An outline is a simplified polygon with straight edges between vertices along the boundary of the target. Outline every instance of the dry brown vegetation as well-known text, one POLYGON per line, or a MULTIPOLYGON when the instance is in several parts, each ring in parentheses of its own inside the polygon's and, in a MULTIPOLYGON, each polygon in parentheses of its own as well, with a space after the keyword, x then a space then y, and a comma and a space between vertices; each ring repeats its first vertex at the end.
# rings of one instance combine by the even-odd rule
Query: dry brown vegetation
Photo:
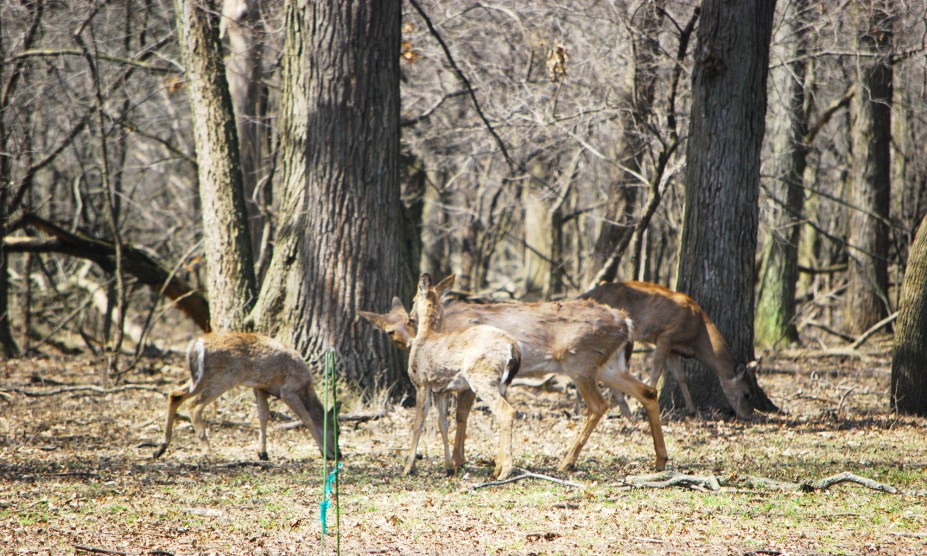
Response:
MULTIPOLYGON (((767 362, 760 382, 788 414, 742 422, 710 417, 666 419, 665 429, 672 470, 693 475, 715 475, 723 486, 717 492, 683 487, 631 489, 625 477, 650 473, 653 455, 644 419, 623 420, 614 409, 594 433, 574 474, 558 475, 556 465, 582 421, 572 415, 573 395, 514 386, 511 397, 519 412, 515 430, 515 466, 581 484, 582 489, 534 479, 472 490, 489 479, 496 434, 491 416, 478 405, 471 419, 465 473, 452 479, 443 476, 441 444, 433 417, 419 446, 423 454, 417 477, 399 478, 412 410, 393 405, 382 419, 342 427, 342 446, 346 457, 340 484, 341 549, 344 554, 917 554, 927 553, 927 421, 888 414, 888 355, 883 346, 863 357, 780 357, 767 362), (885 494, 852 483, 814 492, 760 486, 754 476, 791 483, 817 480, 844 471, 897 487, 905 494, 885 494)), ((12 554, 67 554, 102 549, 129 554, 303 554, 320 552, 321 458, 305 429, 271 430, 269 442, 270 463, 258 462, 254 447, 257 435, 252 393, 242 389, 227 394, 208 415, 213 452, 210 462, 201 459, 188 422, 179 423, 174 444, 161 461, 148 459, 161 431, 166 392, 186 378, 178 355, 166 360, 147 360, 148 370, 132 374, 128 383, 152 388, 123 389, 110 394, 87 389, 42 396, 67 387, 100 385, 102 363, 85 358, 39 358, 3 362, 0 418, 0 552, 12 554)), ((293 418, 279 401, 272 405, 276 424, 293 418)), ((326 537, 326 553, 335 554, 335 536, 326 537)), ((637 355, 634 369, 646 369, 646 355, 637 355)))

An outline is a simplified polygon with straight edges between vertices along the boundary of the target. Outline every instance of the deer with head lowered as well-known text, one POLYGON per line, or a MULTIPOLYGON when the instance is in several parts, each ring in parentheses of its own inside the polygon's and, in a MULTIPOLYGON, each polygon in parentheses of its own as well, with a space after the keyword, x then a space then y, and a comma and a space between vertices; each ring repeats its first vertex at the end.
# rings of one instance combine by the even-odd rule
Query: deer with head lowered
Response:
MULTIPOLYGON (((598 382, 602 382, 612 390, 636 398, 646 410, 656 453, 656 469, 663 470, 667 461, 667 454, 661 426, 656 390, 642 383, 626 372, 626 361, 631 323, 623 312, 589 300, 536 303, 497 303, 483 304, 451 303, 444 310, 443 330, 447 332, 462 330, 478 325, 491 325, 504 331, 517 340, 523 352, 519 377, 544 376, 550 373, 565 374, 572 379, 586 404, 587 414, 581 431, 559 465, 561 472, 573 468, 583 447, 599 421, 609 408, 599 389, 598 382)), ((400 300, 394 297, 392 311, 381 314, 360 311, 360 315, 388 334, 398 347, 408 350, 416 332, 416 323, 410 320, 400 300)), ((457 424, 454 446, 454 461, 462 461, 467 418, 473 402, 472 394, 463 391, 458 395, 457 424)))
POLYGON ((471 327, 463 330, 442 330, 444 309, 440 297, 453 283, 453 275, 432 288, 430 275, 422 274, 410 319, 417 323, 417 332, 412 341, 409 362, 409 376, 416 388, 416 411, 412 429, 412 439, 404 474, 414 472, 417 446, 431 401, 433 396, 439 412, 439 425, 444 443, 445 468, 449 473, 455 471, 463 461, 453 460, 448 450, 447 429, 447 400, 450 393, 468 392, 472 402, 472 395, 478 397, 488 405, 500 429, 499 447, 493 477, 505 479, 513 469, 511 450, 513 424, 515 412, 504 397, 506 387, 518 371, 521 363, 521 350, 516 340, 498 328, 484 325, 471 327))
POLYGON ((687 295, 647 282, 628 281, 601 284, 580 296, 626 311, 634 323, 632 340, 655 344, 652 369, 649 379, 650 385, 655 385, 667 367, 680 386, 688 412, 695 414, 696 407, 688 388, 680 357, 691 357, 712 369, 718 377, 725 396, 739 418, 750 418, 755 408, 766 411, 778 410, 757 385, 755 375, 756 361, 746 364, 736 359, 723 337, 709 317, 693 299, 687 295))
POLYGON ((315 441, 326 457, 334 459, 338 456, 338 448, 335 444, 337 420, 334 410, 330 410, 327 418, 328 430, 324 432, 325 409, 314 391, 311 371, 300 354, 269 337, 252 333, 225 332, 221 333, 208 333, 192 341, 186 354, 191 377, 186 386, 169 394, 164 440, 152 457, 157 459, 165 452, 171 441, 174 422, 178 408, 187 399, 194 398, 191 422, 205 455, 209 453, 210 448, 202 415, 204 409, 224 393, 237 386, 245 386, 254 389, 259 419, 259 446, 258 455, 261 460, 267 460, 266 441, 266 430, 269 414, 268 396, 272 396, 281 400, 295 413, 309 430, 315 441))

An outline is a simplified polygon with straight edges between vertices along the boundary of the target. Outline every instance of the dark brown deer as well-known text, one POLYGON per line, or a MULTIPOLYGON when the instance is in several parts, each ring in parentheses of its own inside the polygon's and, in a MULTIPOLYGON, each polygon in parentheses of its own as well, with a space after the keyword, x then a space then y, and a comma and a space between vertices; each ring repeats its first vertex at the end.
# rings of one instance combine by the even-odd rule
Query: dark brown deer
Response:
POLYGON ((680 386, 688 413, 696 413, 696 407, 688 388, 680 357, 691 357, 712 369, 717 376, 728 401, 739 418, 750 418, 754 410, 754 403, 760 403, 761 410, 777 410, 756 385, 755 370, 758 365, 755 361, 746 364, 736 359, 725 340, 709 317, 693 299, 687 295, 647 282, 628 281, 601 284, 579 297, 595 300, 626 312, 634 323, 632 340, 655 344, 655 349, 649 383, 655 385, 667 367, 680 386))

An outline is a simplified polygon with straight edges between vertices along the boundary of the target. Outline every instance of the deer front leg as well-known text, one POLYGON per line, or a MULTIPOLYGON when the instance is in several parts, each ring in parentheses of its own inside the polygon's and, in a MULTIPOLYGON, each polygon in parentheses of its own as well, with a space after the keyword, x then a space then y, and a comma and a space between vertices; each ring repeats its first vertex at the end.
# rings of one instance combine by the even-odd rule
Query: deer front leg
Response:
POLYGON ((181 404, 193 394, 188 386, 171 392, 168 399, 168 408, 164 436, 163 440, 161 444, 152 456, 153 460, 159 458, 166 450, 171 441, 173 428, 176 415, 178 409, 181 404))
POLYGON ((431 389, 427 385, 420 387, 417 386, 416 399, 415 414, 411 430, 412 434, 411 441, 406 464, 403 471, 403 475, 409 475, 415 472, 417 451, 417 448, 424 424, 424 420, 431 403, 431 389))
POLYGON ((601 418, 608 411, 608 405, 602 396, 595 379, 576 376, 574 381, 587 407, 587 416, 581 432, 571 448, 558 466, 558 471, 565 472, 575 467, 579 454, 601 418))
POLYGON ((473 391, 468 389, 458 393, 457 399, 455 439, 452 460, 455 472, 461 468, 465 461, 464 448, 465 444, 467 424, 468 418, 474 403, 476 395, 473 391))
POLYGON ((266 446, 266 431, 270 413, 268 402, 268 393, 260 389, 255 388, 254 391, 256 402, 259 425, 258 456, 260 460, 264 461, 268 460, 268 456, 266 446))
POLYGON ((686 409, 689 414, 697 415, 697 408, 688 387, 683 366, 679 355, 671 353, 666 359, 666 364, 679 386, 683 396, 686 405, 686 409))
POLYGON ((485 372, 487 373, 474 373, 467 377, 468 382, 475 395, 488 405, 497 422, 499 429, 499 443, 495 466, 492 477, 501 480, 508 477, 513 470, 512 447, 513 424, 516 412, 502 395, 499 389, 499 381, 498 374, 485 372))
POLYGON ((448 408, 449 392, 443 392, 438 394, 434 394, 436 409, 438 415, 439 429, 441 434, 444 452, 445 468, 445 473, 450 476, 454 474, 455 470, 452 463, 451 455, 449 446, 448 427, 448 408))
POLYGON ((674 357, 678 364, 678 356, 671 352, 671 345, 665 339, 658 339, 655 348, 653 359, 653 366, 650 378, 650 386, 656 387, 660 377, 668 367, 674 378, 680 386, 682 391, 686 406, 686 413, 691 414, 696 414, 696 407, 689 393, 681 367, 673 368, 670 363, 674 357))

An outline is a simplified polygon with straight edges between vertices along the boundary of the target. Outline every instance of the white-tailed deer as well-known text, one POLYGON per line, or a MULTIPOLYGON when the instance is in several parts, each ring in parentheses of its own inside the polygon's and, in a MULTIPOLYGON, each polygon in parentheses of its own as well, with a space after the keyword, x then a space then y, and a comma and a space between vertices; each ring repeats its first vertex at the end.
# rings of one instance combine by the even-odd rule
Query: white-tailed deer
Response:
POLYGON ((254 388, 259 421, 259 458, 266 461, 266 429, 269 416, 268 396, 279 398, 295 413, 309 430, 322 452, 324 442, 328 458, 335 459, 339 453, 335 441, 336 416, 334 410, 329 411, 327 441, 323 437, 325 410, 314 390, 311 372, 300 354, 271 338, 259 334, 229 332, 225 333, 208 333, 192 341, 187 352, 187 360, 191 378, 185 387, 171 392, 168 399, 168 408, 163 442, 152 456, 156 459, 164 453, 171 441, 173 425, 178 408, 185 400, 194 397, 191 421, 204 453, 208 454, 210 448, 202 416, 205 407, 227 391, 237 386, 254 388))
POLYGON ((412 319, 417 322, 417 332, 412 342, 409 363, 409 376, 416 388, 416 411, 412 429, 412 439, 404 474, 414 472, 417 447, 426 415, 433 395, 438 406, 439 424, 444 444, 445 468, 451 474, 463 463, 463 453, 452 458, 448 450, 447 427, 447 401, 449 393, 472 392, 488 405, 500 429, 499 447, 493 476, 502 480, 510 474, 513 467, 511 451, 512 429, 515 412, 504 397, 505 389, 520 368, 521 351, 516 340, 496 327, 480 325, 461 330, 442 330, 444 307, 440 296, 453 284, 454 276, 450 276, 432 288, 430 275, 424 273, 420 279, 418 293, 415 298, 412 319))
POLYGON ((591 299, 625 311, 634 322, 632 340, 655 344, 652 369, 649 379, 650 384, 655 386, 665 368, 669 368, 680 387, 689 413, 696 413, 696 407, 688 388, 679 356, 694 358, 714 371, 731 406, 740 418, 750 418, 754 409, 756 361, 745 365, 736 359, 721 334, 708 316, 690 296, 651 283, 628 281, 601 284, 579 297, 591 299))
MULTIPOLYGON (((602 382, 612 390, 637 399, 646 410, 656 453, 656 469, 663 470, 668 459, 660 419, 656 390, 644 384, 626 372, 626 351, 631 323, 623 312, 589 300, 572 301, 537 303, 502 303, 482 304, 452 303, 445 308, 443 330, 461 330, 480 324, 494 326, 506 332, 518 341, 523 353, 519 377, 544 376, 550 373, 564 374, 572 379, 585 403, 588 411, 583 427, 573 445, 561 461, 559 469, 564 471, 574 467, 581 451, 599 421, 609 408, 598 387, 598 382, 602 382)), ((388 334, 398 347, 408 350, 416 330, 398 297, 394 298, 391 312, 379 314, 360 311, 360 315, 388 334)), ((468 414, 473 402, 472 397, 462 393, 458 396, 457 419, 457 432, 455 436, 454 455, 461 460, 468 414)))

